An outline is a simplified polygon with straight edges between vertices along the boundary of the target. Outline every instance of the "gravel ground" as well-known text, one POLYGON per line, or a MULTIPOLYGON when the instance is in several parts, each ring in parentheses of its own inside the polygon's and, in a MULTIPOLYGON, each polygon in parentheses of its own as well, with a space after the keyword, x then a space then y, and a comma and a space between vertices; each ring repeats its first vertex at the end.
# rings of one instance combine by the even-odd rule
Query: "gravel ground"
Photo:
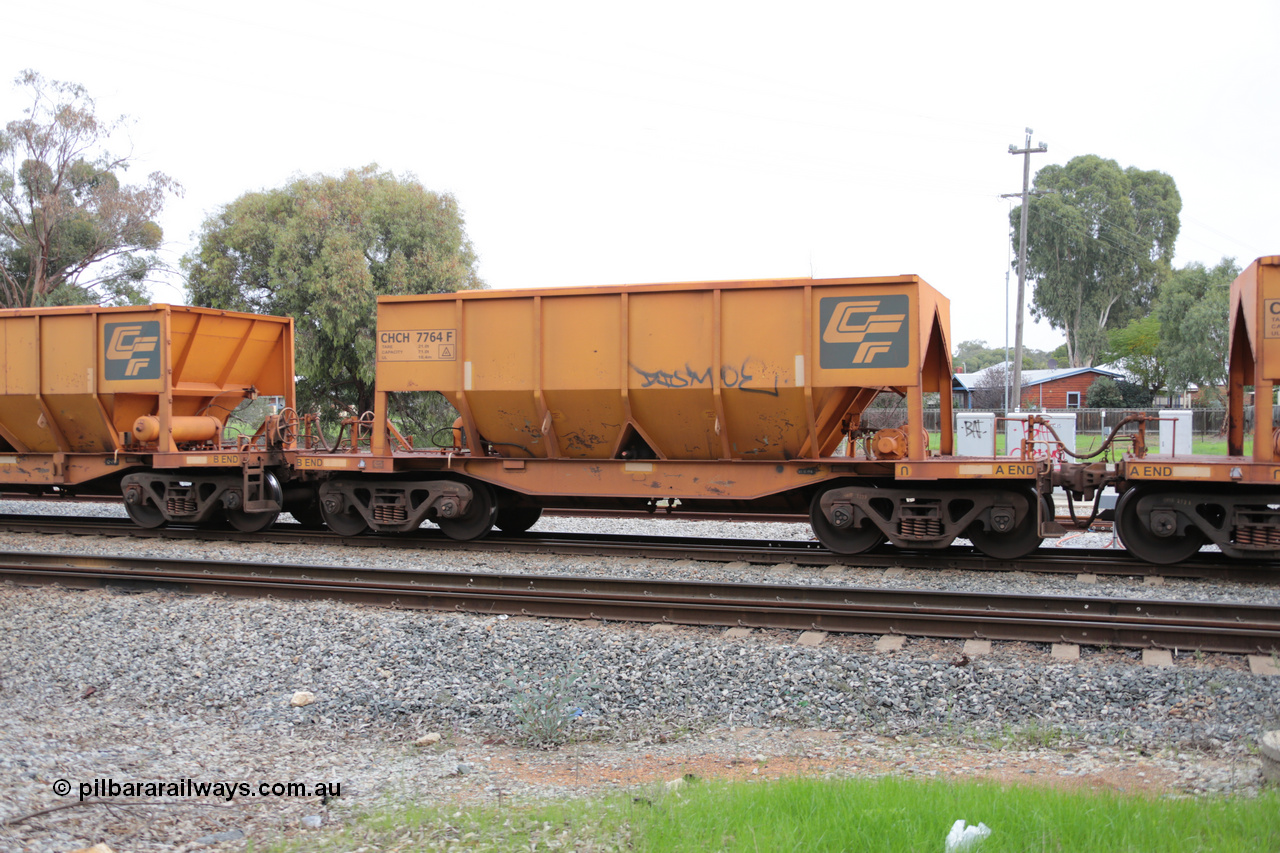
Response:
MULTIPOLYGON (((336 825, 385 800, 526 799, 614 789, 697 773, 733 776, 893 773, 970 776, 1168 793, 1254 792, 1261 781, 1253 749, 1262 732, 1280 727, 1280 678, 1251 674, 1240 657, 1180 653, 1171 668, 1142 668, 1137 652, 1084 649, 1079 663, 1055 663, 1042 645, 998 643, 992 655, 967 657, 959 641, 910 640, 901 652, 876 654, 872 637, 834 636, 818 647, 798 646, 796 632, 762 631, 730 641, 719 630, 537 620, 370 608, 340 603, 26 589, 5 585, 0 594, 0 849, 68 850, 106 840, 117 850, 238 849, 321 822, 336 825), (125 796, 152 806, 77 806, 5 825, 4 821, 77 801, 81 786, 96 779, 141 782, 340 782, 342 796, 325 804, 317 797, 125 796), (571 744, 547 752, 524 744, 534 729, 516 713, 539 703, 572 734, 571 744), (303 690, 315 700, 300 707, 290 702, 303 690), (72 783, 69 795, 54 792, 57 779, 72 783)), ((369 549, 0 534, 0 549, 429 568, 742 580, 1147 597, 1278 602, 1275 586, 1170 580, 1155 590, 1138 578, 1101 578, 1091 585, 1067 576, 908 571, 891 578, 876 570, 369 549)), ((636 522, 546 518, 537 528, 637 532, 636 522)), ((810 538, 805 525, 734 525, 733 534, 758 538, 810 538)), ((657 520, 667 534, 726 535, 718 524, 657 520)), ((120 514, 112 505, 78 505, 64 512, 120 514)), ((0 512, 32 511, 5 501, 0 512)))

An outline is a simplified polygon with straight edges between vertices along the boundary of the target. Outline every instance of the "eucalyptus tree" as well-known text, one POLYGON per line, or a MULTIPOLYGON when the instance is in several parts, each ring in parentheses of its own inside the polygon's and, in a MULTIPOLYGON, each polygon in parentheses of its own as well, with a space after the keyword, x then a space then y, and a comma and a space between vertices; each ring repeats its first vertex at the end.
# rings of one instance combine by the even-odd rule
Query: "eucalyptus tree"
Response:
POLYGON ((1229 359, 1229 328, 1230 286, 1241 271, 1234 258, 1223 258, 1216 266, 1207 269, 1202 263, 1192 263, 1176 271, 1162 289, 1155 312, 1160 324, 1162 357, 1166 371, 1169 391, 1184 392, 1191 383, 1210 389, 1226 385, 1229 359))
POLYGON ((1162 337, 1162 325, 1155 311, 1141 318, 1133 320, 1127 326, 1110 332, 1108 359, 1116 361, 1149 395, 1153 395, 1166 386, 1169 373, 1169 363, 1165 343, 1162 337))
MULTIPOLYGON (((1119 327, 1147 312, 1162 282, 1168 279, 1178 230, 1181 200, 1173 178, 1161 172, 1119 167, 1116 161, 1084 154, 1063 165, 1050 165, 1037 172, 1034 188, 1042 193, 1030 201, 1028 232, 1028 276, 1035 279, 1032 313, 1066 334, 1069 361, 1072 367, 1092 366, 1106 345, 1108 329, 1119 327)), ((1018 221, 1020 206, 1012 210, 1011 221, 1018 221)))
POLYGON ((153 171, 141 184, 125 185, 121 178, 132 159, 106 148, 127 119, 103 120, 97 116, 95 102, 82 85, 48 80, 28 69, 15 78, 15 85, 26 89, 29 102, 21 117, 8 122, 0 133, 0 304, 7 307, 94 303, 129 304, 148 300, 147 283, 164 264, 156 253, 164 236, 156 221, 168 195, 181 192, 180 186, 165 174, 153 171))
MULTIPOLYGON (((299 408, 336 416, 372 410, 374 399, 376 299, 379 295, 428 294, 484 287, 476 270, 477 258, 455 197, 426 190, 413 176, 399 177, 372 165, 338 175, 300 176, 281 188, 244 194, 215 213, 203 225, 196 248, 181 260, 192 305, 291 316, 295 319, 299 408)), ((417 419, 423 406, 441 406, 437 396, 412 403, 402 399, 400 414, 417 419)), ((426 415, 431 426, 439 425, 439 417, 426 415)))

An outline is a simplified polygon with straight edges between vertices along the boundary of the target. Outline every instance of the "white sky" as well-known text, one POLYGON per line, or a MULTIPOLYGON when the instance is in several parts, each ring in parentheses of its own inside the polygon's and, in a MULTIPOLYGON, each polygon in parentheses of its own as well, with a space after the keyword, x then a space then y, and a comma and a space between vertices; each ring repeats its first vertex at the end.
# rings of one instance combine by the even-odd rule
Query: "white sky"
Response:
MULTIPOLYGON (((104 118, 128 113, 136 179, 159 169, 185 185, 185 197, 169 201, 161 223, 174 266, 207 215, 244 192, 281 186, 297 175, 337 172, 373 163, 458 198, 487 283, 495 288, 744 278, 918 274, 952 298, 952 339, 1004 344, 1009 202, 998 197, 1021 189, 1022 158, 1007 151, 1031 126, 1050 151, 1032 156, 1032 170, 1090 153, 1173 175, 1184 201, 1176 264, 1280 253, 1280 124, 1280 3, 1260 2, 920 2, 908 3, 602 2, 224 2, 61 0, 54 4, 10 4, 0 65, 0 122, 18 118, 25 103, 10 82, 22 68, 87 86, 104 118)), ((1052 350, 1062 335, 1028 321, 1027 346, 1052 350)), ((155 289, 156 301, 185 301, 177 283, 155 289)))

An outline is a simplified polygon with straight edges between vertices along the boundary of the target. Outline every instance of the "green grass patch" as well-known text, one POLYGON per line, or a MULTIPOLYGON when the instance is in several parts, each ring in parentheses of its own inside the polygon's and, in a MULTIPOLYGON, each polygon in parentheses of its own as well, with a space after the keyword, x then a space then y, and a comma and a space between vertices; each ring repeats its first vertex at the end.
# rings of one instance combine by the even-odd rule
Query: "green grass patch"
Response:
POLYGON ((975 853, 1010 851, 1255 851, 1280 849, 1280 794, 1271 790, 1256 798, 1161 798, 1093 792, 1069 792, 1037 787, 1008 787, 990 783, 926 782, 896 778, 833 781, 800 778, 769 783, 689 782, 673 792, 660 788, 599 801, 578 801, 533 807, 423 808, 394 809, 364 819, 334 835, 308 834, 304 846, 286 845, 275 850, 469 849, 507 851, 534 849, 660 851, 871 851, 878 853, 940 851, 955 819, 986 823, 993 833, 971 849, 975 853))
POLYGON ((392 806, 359 819, 340 830, 331 832, 308 832, 297 838, 261 848, 274 853, 346 853, 350 851, 426 851, 449 850, 507 851, 554 850, 577 851, 633 851, 630 819, 638 805, 627 797, 604 801, 576 800, 532 806, 499 806, 470 807, 415 805, 392 806))
MULTIPOLYGON (((1227 455, 1227 440, 1223 438, 1193 438, 1192 453, 1196 455, 1212 455, 1223 456, 1227 455)), ((1090 453, 1100 447, 1105 437, 1094 434, 1077 434, 1075 452, 1082 454, 1090 453)), ((996 456, 1006 456, 1006 443, 1004 434, 996 434, 996 456)), ((940 450, 941 436, 938 432, 930 432, 929 437, 929 449, 936 451, 940 450)), ((1159 454, 1158 436, 1148 436, 1147 449, 1148 454, 1159 454)), ((1114 450, 1123 453, 1131 452, 1132 445, 1128 443, 1119 443, 1113 446, 1114 450)), ((1248 456, 1252 454, 1252 438, 1246 435, 1243 455, 1248 456)))
POLYGON ((798 778, 769 786, 707 784, 686 787, 682 799, 668 798, 635 823, 637 849, 659 851, 726 850, 940 851, 956 818, 989 826, 993 834, 974 848, 981 853, 1004 851, 1240 851, 1275 850, 1280 843, 1279 799, 1273 794, 1259 799, 1153 799, 1092 793, 1071 793, 1031 787, 1011 788, 993 784, 958 784, 891 779, 833 782, 798 778))
MULTIPOLYGON (((1224 456, 1228 454, 1228 441, 1224 439, 1193 439, 1192 446, 1192 453, 1198 455, 1215 455, 1224 456)), ((1244 442, 1243 455, 1248 456, 1252 455, 1253 445, 1253 440, 1251 436, 1246 436, 1244 442)))

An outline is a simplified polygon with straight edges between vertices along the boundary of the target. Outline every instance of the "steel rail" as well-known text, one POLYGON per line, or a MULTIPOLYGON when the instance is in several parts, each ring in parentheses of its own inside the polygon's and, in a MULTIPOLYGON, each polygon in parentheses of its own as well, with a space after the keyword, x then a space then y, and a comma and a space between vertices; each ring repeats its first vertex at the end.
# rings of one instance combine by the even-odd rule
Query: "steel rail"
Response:
POLYGON ((0 531, 288 544, 306 544, 455 551, 606 556, 640 556, 661 559, 870 568, 902 568, 936 570, 993 571, 1171 577, 1265 583, 1280 580, 1280 564, 1233 561, 1208 551, 1173 566, 1155 566, 1138 560, 1119 550, 1042 547, 1027 557, 1015 560, 996 560, 964 545, 931 551, 910 551, 884 546, 859 555, 845 556, 834 554, 815 541, 740 539, 700 539, 692 537, 575 533, 529 533, 510 535, 495 531, 484 539, 463 542, 450 539, 437 529, 424 527, 410 534, 343 537, 326 530, 307 530, 295 524, 279 523, 261 533, 243 533, 236 530, 171 526, 152 530, 140 528, 127 519, 91 517, 71 518, 0 515, 0 531))
POLYGON ((1141 648, 1160 647, 1244 654, 1269 653, 1280 648, 1280 607, 1245 604, 856 588, 670 581, 291 565, 248 562, 213 562, 17 552, 0 554, 0 576, 19 584, 55 583, 78 588, 167 588, 182 592, 310 598, 336 598, 390 606, 496 614, 862 633, 896 633, 917 636, 1071 643, 1141 648))
MULTIPOLYGON (((702 521, 760 523, 795 523, 809 525, 808 514, 799 513, 734 512, 710 512, 656 507, 648 510, 596 508, 589 509, 569 508, 551 508, 544 510, 543 515, 549 517, 579 517, 633 519, 660 519, 682 521, 702 521)), ((123 497, 120 493, 102 494, 52 495, 0 491, 0 501, 21 501, 47 503, 52 506, 71 503, 123 504, 123 497)))

